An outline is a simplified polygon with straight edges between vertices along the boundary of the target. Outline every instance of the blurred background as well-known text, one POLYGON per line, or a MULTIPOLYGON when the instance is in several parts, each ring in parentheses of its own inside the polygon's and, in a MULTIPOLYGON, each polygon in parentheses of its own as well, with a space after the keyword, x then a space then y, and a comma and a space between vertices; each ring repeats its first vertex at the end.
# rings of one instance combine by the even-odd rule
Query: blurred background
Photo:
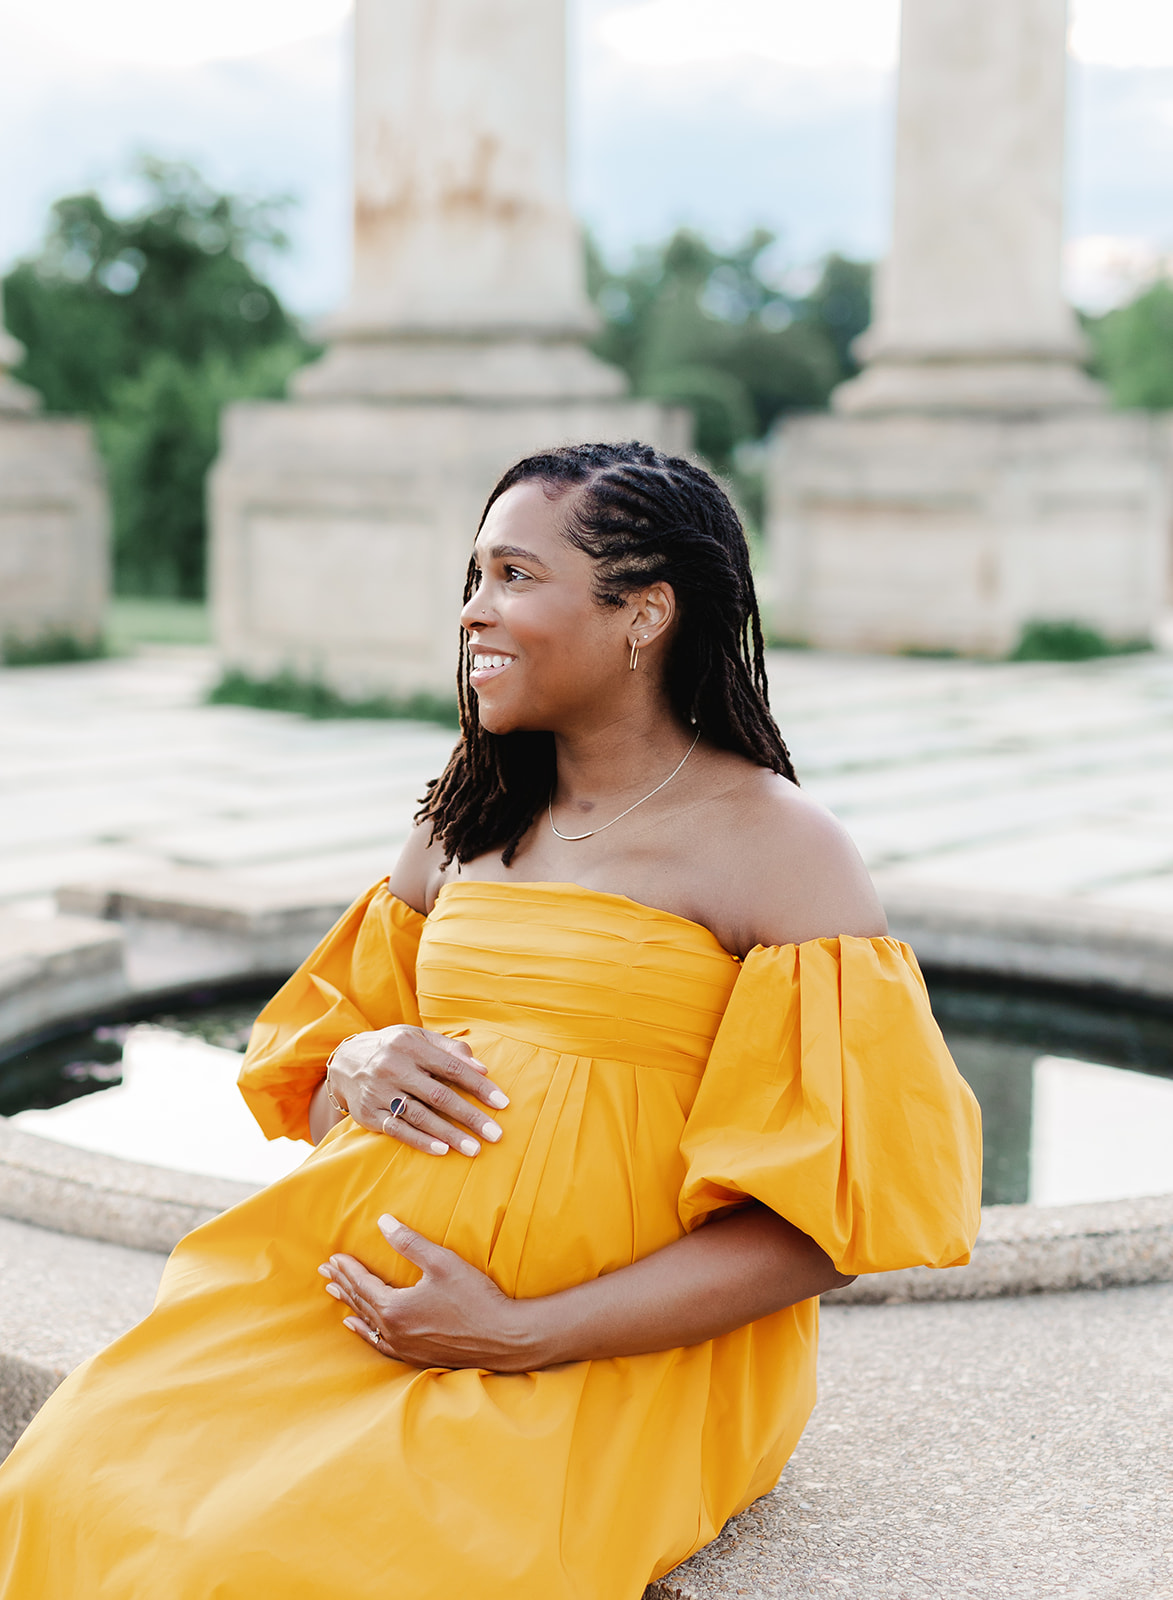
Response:
POLYGON ((1173 1191, 1173 631, 1173 12, 1160 0, 577 0, 210 0, 201 7, 0 0, 0 743, 0 1120, 108 1153, 257 1182, 301 1157, 265 1148, 231 1088, 250 1018, 349 901, 390 868, 422 789, 451 749, 456 615, 468 550, 484 495, 510 460, 564 439, 639 437, 704 460, 728 484, 748 529, 767 629, 772 700, 806 785, 846 823, 878 881, 895 930, 918 949, 956 1057, 983 1100, 989 1203, 1107 1200, 1173 1191))
MULTIPOLYGON (((36 7, 0 4, 0 243, 7 325, 26 348, 12 375, 41 395, 46 412, 92 418, 109 481, 116 597, 187 605, 115 604, 110 640, 147 631, 205 638, 206 538, 204 476, 216 451, 218 409, 229 399, 282 395, 292 370, 319 352, 315 322, 344 299, 349 274, 351 153, 350 16, 346 0, 246 0, 191 9, 115 0, 98 11, 79 0, 48 0, 36 7)), ((570 0, 568 31, 569 193, 585 228, 589 292, 602 320, 591 347, 625 373, 635 394, 686 405, 694 419, 696 448, 732 481, 755 532, 764 516, 760 444, 780 415, 825 406, 834 386, 858 369, 851 342, 870 322, 872 265, 888 248, 899 15, 897 0, 839 0, 814 8, 789 0, 570 0)), ((1173 15, 1157 0, 1074 0, 1070 36, 1064 284, 1088 335, 1088 360, 1118 407, 1173 407, 1173 15)), ((25 639, 25 653, 70 649, 61 639, 25 639)))

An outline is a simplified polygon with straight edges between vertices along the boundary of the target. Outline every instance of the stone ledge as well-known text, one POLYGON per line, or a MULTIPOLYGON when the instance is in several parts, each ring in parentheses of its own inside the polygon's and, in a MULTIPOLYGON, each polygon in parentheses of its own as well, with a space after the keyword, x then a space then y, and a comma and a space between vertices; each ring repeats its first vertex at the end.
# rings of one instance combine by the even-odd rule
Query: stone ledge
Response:
POLYGON ((56 893, 58 911, 106 920, 121 926, 125 938, 128 981, 133 992, 146 992, 203 981, 292 972, 332 926, 353 898, 345 889, 258 884, 202 869, 165 868, 147 875, 130 874, 92 882, 63 885, 56 893))
POLYGON ((1173 1194, 1121 1201, 1049 1207, 1010 1205, 983 1208, 981 1231, 969 1265, 941 1270, 919 1267, 886 1274, 862 1274, 853 1284, 822 1297, 827 1303, 870 1304, 936 1300, 963 1300, 1081 1288, 1092 1289, 1173 1281, 1173 1194))
POLYGON ((127 1330, 150 1311, 165 1256, 82 1239, 0 1218, 0 1454, 2 1458, 49 1395, 73 1368, 127 1330))
POLYGON ((1160 913, 1104 904, 1091 900, 1032 897, 957 890, 916 882, 896 872, 875 874, 875 882, 887 911, 893 935, 911 944, 923 965, 1022 980, 1070 985, 1173 1001, 1173 918, 1160 913))
POLYGON ((55 894, 59 912, 103 919, 131 917, 170 922, 244 937, 263 938, 318 929, 326 916, 335 921, 350 901, 346 896, 292 885, 252 883, 207 870, 175 868, 162 868, 149 874, 129 874, 97 881, 62 885, 55 894))
POLYGON ((75 1148, 19 1130, 0 1117, 0 1216, 75 1236, 153 1252, 168 1253, 185 1234, 256 1191, 254 1185, 181 1172, 75 1148))
POLYGON ((120 928, 88 917, 70 916, 43 919, 10 915, 0 915, 0 1045, 54 1023, 64 1017, 116 1002, 130 992, 125 966, 125 936, 120 928))

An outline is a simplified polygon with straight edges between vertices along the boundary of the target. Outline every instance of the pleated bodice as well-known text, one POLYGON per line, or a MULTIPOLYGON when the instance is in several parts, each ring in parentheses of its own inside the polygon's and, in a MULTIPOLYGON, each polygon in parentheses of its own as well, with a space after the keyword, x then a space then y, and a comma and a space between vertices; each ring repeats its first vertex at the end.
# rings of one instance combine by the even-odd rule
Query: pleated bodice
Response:
POLYGON ((422 931, 416 968, 416 987, 422 1025, 456 1037, 473 1023, 544 1049, 642 1068, 651 1067, 700 1077, 741 966, 704 926, 625 898, 557 883, 511 884, 458 880, 444 887, 422 931))

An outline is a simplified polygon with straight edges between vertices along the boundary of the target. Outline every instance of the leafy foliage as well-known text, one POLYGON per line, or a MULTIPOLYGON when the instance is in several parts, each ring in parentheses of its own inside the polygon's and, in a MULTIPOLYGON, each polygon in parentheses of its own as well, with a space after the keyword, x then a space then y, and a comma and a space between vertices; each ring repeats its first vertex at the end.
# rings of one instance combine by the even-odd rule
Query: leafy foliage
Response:
POLYGON ((93 417, 110 478, 117 585, 123 592, 193 598, 203 595, 206 535, 203 480, 216 449, 219 407, 232 398, 281 395, 290 372, 313 352, 253 265, 252 260, 286 246, 278 220, 285 200, 251 201, 218 193, 187 165, 145 159, 139 169, 148 194, 144 206, 130 217, 114 217, 94 193, 68 197, 56 202, 40 255, 17 266, 4 281, 6 321, 27 352, 14 376, 41 392, 47 411, 93 417))
POLYGON ((299 347, 290 342, 263 348, 234 365, 217 351, 190 365, 167 350, 154 352, 139 373, 114 386, 111 407, 97 418, 98 439, 106 462, 114 517, 116 569, 120 591, 128 594, 198 600, 204 593, 206 557, 205 480, 217 452, 220 407, 233 400, 252 397, 281 398, 289 375, 304 359, 299 347))
POLYGON ((595 249, 588 250, 588 283, 604 324, 593 345, 597 354, 626 371, 635 393, 685 405, 694 413, 697 448, 719 472, 736 473, 738 446, 763 436, 778 417, 789 411, 823 407, 834 385, 856 370, 849 345, 870 319, 870 267, 832 255, 826 260, 817 286, 804 297, 771 283, 762 266, 774 236, 758 230, 733 250, 723 251, 691 231, 681 230, 662 246, 644 250, 626 270, 609 269, 595 249))
POLYGON ((1093 370, 1107 385, 1115 405, 1122 408, 1164 409, 1173 407, 1173 282, 1162 277, 1130 303, 1096 319, 1084 320, 1093 351, 1093 370))
POLYGON ((381 719, 405 719, 436 722, 445 726, 460 727, 456 700, 422 691, 400 699, 381 696, 349 700, 320 681, 301 678, 287 669, 269 678, 254 677, 238 669, 228 669, 207 695, 207 703, 242 705, 260 709, 298 713, 314 720, 366 718, 381 719))
POLYGON ((1024 624, 1018 643, 1008 659, 1016 661, 1069 661, 1086 660, 1111 655, 1129 654, 1148 651, 1153 647, 1147 639, 1115 641, 1107 639, 1098 629, 1075 620, 1034 620, 1024 624))
POLYGON ((108 653, 106 643, 101 636, 85 638, 71 632, 60 630, 50 630, 33 636, 7 635, 0 643, 0 660, 7 667, 36 666, 100 659, 108 653))

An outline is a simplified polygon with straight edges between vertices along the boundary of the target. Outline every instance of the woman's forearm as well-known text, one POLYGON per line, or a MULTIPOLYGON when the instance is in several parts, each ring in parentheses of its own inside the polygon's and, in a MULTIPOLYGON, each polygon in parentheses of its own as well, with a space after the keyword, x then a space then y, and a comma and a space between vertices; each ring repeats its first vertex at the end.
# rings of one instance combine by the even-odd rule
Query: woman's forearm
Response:
POLYGON ((719 1218, 636 1263, 560 1293, 517 1304, 522 1317, 527 1366, 532 1369, 565 1362, 639 1354, 688 1346, 714 1338, 800 1301, 853 1281, 837 1272, 829 1258, 814 1241, 774 1213, 755 1203, 719 1218))

